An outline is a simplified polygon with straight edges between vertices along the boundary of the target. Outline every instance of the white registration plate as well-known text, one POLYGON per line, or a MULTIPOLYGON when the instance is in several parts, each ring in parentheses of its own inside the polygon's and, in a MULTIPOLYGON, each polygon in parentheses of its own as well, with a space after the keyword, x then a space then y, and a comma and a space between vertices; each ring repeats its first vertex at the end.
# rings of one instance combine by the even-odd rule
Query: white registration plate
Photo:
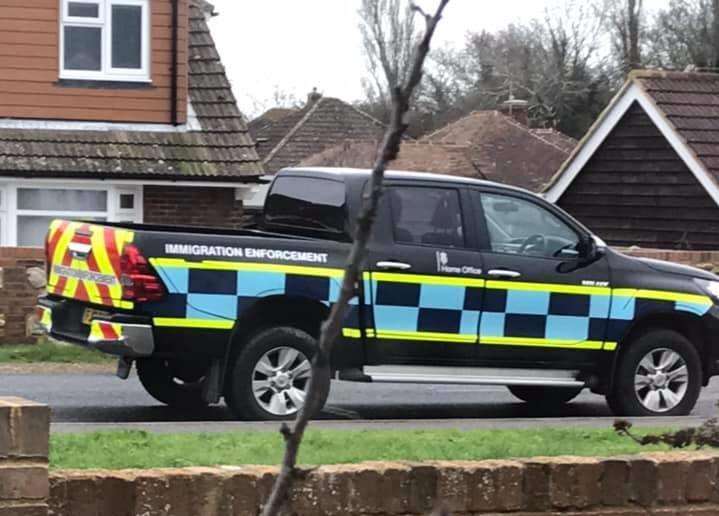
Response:
POLYGON ((82 323, 86 325, 91 325, 93 319, 100 318, 109 318, 110 314, 104 311, 89 308, 84 310, 82 319, 82 323))

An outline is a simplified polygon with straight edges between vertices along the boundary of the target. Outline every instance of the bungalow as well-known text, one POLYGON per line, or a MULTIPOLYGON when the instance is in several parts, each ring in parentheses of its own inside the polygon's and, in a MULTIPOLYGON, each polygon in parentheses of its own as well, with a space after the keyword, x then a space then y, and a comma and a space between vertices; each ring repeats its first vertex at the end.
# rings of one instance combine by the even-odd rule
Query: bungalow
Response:
POLYGON ((574 139, 554 129, 531 128, 528 123, 528 106, 526 101, 512 99, 502 104, 498 110, 476 111, 422 138, 419 142, 468 146, 472 162, 479 170, 478 177, 525 188, 536 192, 543 188, 563 161, 565 161, 576 144, 574 139))
POLYGON ((556 174, 545 193, 546 198, 570 212, 612 245, 667 249, 689 249, 698 250, 719 249, 719 74, 653 71, 636 71, 631 73, 627 81, 556 174))
POLYGON ((207 25, 214 8, 204 0, 34 0, 31 7, 15 0, 0 0, 0 223, 0 246, 42 246, 49 221, 58 217, 154 223, 235 226, 241 222, 243 199, 250 196, 264 171, 236 102, 207 25))

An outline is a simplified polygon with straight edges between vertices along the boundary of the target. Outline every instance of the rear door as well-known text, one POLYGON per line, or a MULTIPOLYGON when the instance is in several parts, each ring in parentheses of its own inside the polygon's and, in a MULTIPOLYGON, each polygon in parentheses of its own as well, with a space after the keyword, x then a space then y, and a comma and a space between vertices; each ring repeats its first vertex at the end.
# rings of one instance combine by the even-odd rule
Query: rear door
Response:
POLYGON ((529 195, 487 190, 473 192, 474 205, 483 209, 477 224, 484 225, 482 244, 486 283, 480 327, 479 357, 484 362, 503 362, 514 367, 518 364, 558 367, 597 362, 605 346, 605 334, 610 305, 609 269, 606 258, 602 257, 590 263, 584 263, 578 256, 582 232, 551 207, 529 195))
POLYGON ((475 361, 478 327, 482 292, 481 255, 474 249, 472 216, 463 215, 463 209, 470 210, 467 193, 452 185, 423 184, 398 182, 387 185, 369 254, 370 282, 369 292, 373 318, 373 339, 369 339, 368 359, 371 364, 467 365, 475 361))

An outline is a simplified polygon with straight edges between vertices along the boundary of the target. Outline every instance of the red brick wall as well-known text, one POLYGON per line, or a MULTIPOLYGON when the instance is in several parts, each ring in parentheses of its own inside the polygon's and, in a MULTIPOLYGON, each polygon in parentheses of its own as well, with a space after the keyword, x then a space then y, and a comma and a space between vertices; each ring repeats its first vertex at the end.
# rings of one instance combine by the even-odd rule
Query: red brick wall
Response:
POLYGON ((243 210, 242 201, 235 199, 235 192, 233 188, 144 186, 144 222, 156 224, 223 227, 236 228, 242 223, 243 210))
POLYGON ((37 248, 24 248, 0 247, 0 344, 14 344, 35 342, 32 334, 34 309, 38 295, 43 293, 45 289, 32 286, 28 280, 28 273, 35 269, 35 274, 39 275, 39 269, 44 269, 44 250, 37 248))

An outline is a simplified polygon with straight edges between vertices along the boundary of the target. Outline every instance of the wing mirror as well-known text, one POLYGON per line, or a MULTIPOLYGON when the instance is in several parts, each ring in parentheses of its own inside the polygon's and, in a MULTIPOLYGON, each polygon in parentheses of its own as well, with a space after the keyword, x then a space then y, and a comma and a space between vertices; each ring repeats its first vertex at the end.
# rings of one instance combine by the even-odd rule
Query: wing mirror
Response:
POLYGON ((587 263, 593 261, 601 255, 600 249, 594 237, 591 234, 587 234, 582 236, 582 237, 576 248, 580 261, 587 263))

